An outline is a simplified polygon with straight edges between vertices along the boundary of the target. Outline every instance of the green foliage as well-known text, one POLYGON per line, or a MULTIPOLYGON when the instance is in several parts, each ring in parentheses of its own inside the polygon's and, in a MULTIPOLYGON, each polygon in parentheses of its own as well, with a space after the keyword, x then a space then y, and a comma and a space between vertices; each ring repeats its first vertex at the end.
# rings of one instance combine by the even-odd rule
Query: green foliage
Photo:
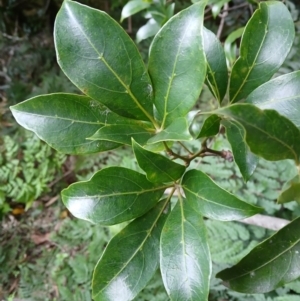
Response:
POLYGON ((49 191, 49 185, 57 176, 59 177, 58 171, 66 159, 66 155, 55 152, 46 144, 39 140, 36 136, 26 132, 19 131, 13 138, 7 135, 3 136, 0 158, 0 212, 3 214, 10 210, 8 200, 25 204, 26 208, 29 208, 34 200, 49 191))
MULTIPOLYGON (((294 168, 299 165, 300 147, 300 132, 292 112, 298 110, 296 102, 286 100, 269 110, 262 110, 253 103, 238 103, 255 93, 264 98, 263 86, 273 85, 269 80, 278 70, 286 58, 294 40, 294 26, 292 17, 284 4, 277 1, 261 2, 244 29, 239 55, 229 75, 226 69, 226 58, 217 37, 204 29, 203 23, 206 1, 200 1, 183 10, 166 22, 154 38, 149 53, 149 63, 147 68, 133 42, 119 25, 106 14, 75 2, 65 0, 57 16, 54 33, 57 58, 61 69, 86 96, 59 93, 37 96, 11 107, 13 115, 22 126, 32 131, 55 148, 66 153, 87 154, 110 150, 122 145, 132 146, 140 171, 113 165, 96 172, 89 180, 75 183, 62 191, 63 202, 74 216, 95 223, 112 225, 129 222, 108 244, 95 268, 92 285, 93 299, 99 301, 119 300, 124 301, 134 300, 160 266, 163 283, 171 300, 208 300, 212 266, 207 229, 203 216, 213 220, 232 221, 241 219, 263 211, 253 203, 263 204, 263 198, 246 201, 239 197, 240 192, 231 193, 223 188, 203 170, 206 158, 213 156, 235 162, 245 181, 250 178, 257 166, 259 157, 272 161, 290 159, 294 168), (216 109, 193 112, 205 81, 215 98, 216 109), (217 133, 225 131, 230 146, 228 150, 218 149, 217 133), (197 124, 198 115, 209 116, 194 138, 190 130, 191 124, 197 124), (229 79, 229 99, 223 100, 229 79), (281 110, 285 105, 290 106, 282 117, 281 110)), ((231 231, 224 227, 231 239, 240 240, 224 249, 223 258, 235 255, 243 258, 236 265, 219 272, 216 276, 222 278, 229 287, 245 293, 267 293, 299 277, 299 229, 299 216, 295 220, 255 247, 256 242, 242 243, 250 238, 248 232, 237 226, 231 231)), ((260 170, 248 188, 260 193, 273 182, 272 175, 260 170)), ((218 170, 232 187, 247 191, 244 184, 229 176, 238 169, 218 170)), ((123 18, 150 6, 145 2, 131 1, 123 12, 123 18)), ((228 1, 213 2, 216 16, 228 1)), ((264 192, 264 196, 274 200, 280 192, 282 182, 276 195, 272 190, 264 192)), ((293 82, 287 74, 282 80, 293 87, 298 85, 298 76, 293 82)), ((297 97, 297 90, 289 87, 290 97, 297 97)), ((293 201, 295 194, 287 194, 284 202, 293 201)), ((74 265, 79 272, 86 276, 86 268, 74 265)))
POLYGON ((136 34, 136 39, 138 43, 145 39, 149 38, 154 36, 165 23, 172 17, 174 13, 175 3, 172 3, 172 1, 160 0, 131 0, 126 3, 122 10, 121 17, 121 23, 125 19, 139 12, 147 10, 144 16, 147 20, 146 24, 139 28, 136 34))

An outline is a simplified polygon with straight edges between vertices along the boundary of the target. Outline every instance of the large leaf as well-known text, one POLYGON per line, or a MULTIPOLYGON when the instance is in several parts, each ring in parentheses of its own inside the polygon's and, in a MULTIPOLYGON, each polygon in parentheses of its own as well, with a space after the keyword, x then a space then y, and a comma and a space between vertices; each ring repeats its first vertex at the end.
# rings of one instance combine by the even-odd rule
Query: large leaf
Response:
POLYGON ((228 74, 225 55, 222 45, 214 33, 207 29, 203 27, 204 49, 205 53, 207 62, 207 69, 206 82, 210 90, 220 104, 226 93, 228 81, 228 74))
POLYGON ((62 199, 65 205, 75 217, 83 219, 95 223, 100 223, 104 225, 112 225, 133 219, 142 215, 152 208, 161 197, 166 187, 149 182, 144 175, 129 169, 118 167, 109 167, 99 171, 88 181, 75 183, 62 191, 62 199))
POLYGON ((206 75, 206 63, 202 39, 203 17, 205 1, 193 5, 177 14, 168 21, 155 37, 150 49, 149 60, 149 72, 153 82, 154 93, 155 97, 154 100, 157 111, 158 118, 162 123, 161 128, 164 128, 172 123, 176 118, 185 116, 194 105, 198 98, 206 75))
POLYGON ((147 1, 141 0, 132 0, 125 4, 122 10, 121 17, 121 22, 126 18, 135 14, 149 7, 150 7, 151 3, 147 1))
POLYGON ((103 127, 96 132, 93 136, 89 137, 89 139, 94 140, 106 140, 110 141, 124 144, 131 145, 131 138, 133 138, 139 142, 139 143, 144 144, 154 135, 151 133, 151 129, 144 127, 140 125, 108 125, 103 127))
POLYGON ((268 81, 277 71, 284 61, 293 43, 295 33, 293 20, 286 6, 282 3, 278 1, 268 1, 259 3, 259 9, 255 11, 245 28, 241 43, 240 52, 240 56, 233 67, 230 80, 230 98, 231 102, 235 102, 246 97, 255 89, 262 84, 268 81))
POLYGON ((110 241, 103 254, 96 266, 93 277, 93 300, 98 301, 128 301, 133 300, 140 290, 144 288, 149 280, 152 278, 159 265, 159 243, 161 230, 167 215, 163 211, 166 203, 162 201, 153 209, 143 216, 133 221, 110 241))
POLYGON ((183 166, 170 160, 162 155, 151 152, 145 149, 133 140, 132 144, 135 155, 139 165, 146 173, 148 180, 155 183, 162 183, 173 182, 181 177, 185 170, 185 166, 183 166))
POLYGON ((269 81, 256 89, 247 97, 246 102, 254 104, 262 109, 273 109, 277 111, 282 115, 286 117, 292 121, 300 129, 300 104, 299 106, 300 98, 300 70, 292 73, 281 76, 269 81))
POLYGON ((73 154, 85 154, 109 150, 115 148, 121 144, 114 143, 107 141, 92 141, 85 139, 94 134, 100 128, 108 124, 120 124, 127 125, 136 123, 136 121, 119 116, 109 111, 103 106, 88 97, 77 95, 57 93, 57 94, 42 95, 35 97, 11 107, 11 110, 17 122, 27 129, 35 132, 41 139, 45 141, 54 148, 64 153, 73 154))
POLYGON ((223 120, 221 125, 224 125, 226 129, 226 136, 228 140, 231 145, 235 161, 243 177, 244 181, 248 181, 251 176, 256 168, 258 161, 258 157, 251 152, 246 142, 245 135, 246 137, 245 129, 237 122, 233 120, 223 120))
POLYGON ((206 217, 218 220, 226 221, 237 220, 245 218, 261 212, 261 208, 249 204, 237 198, 237 197, 218 186, 214 181, 201 171, 197 170, 190 170, 185 174, 182 182, 182 186, 186 195, 186 198, 192 201, 196 211, 197 210, 206 217))
POLYGON ((160 266, 164 285, 168 293, 172 300, 181 301, 207 300, 209 291, 209 281, 211 273, 211 262, 205 227, 202 215, 192 207, 188 201, 179 199, 176 205, 170 214, 164 226, 161 237, 161 253, 160 266))
POLYGON ((300 277, 300 218, 299 217, 280 230, 275 234, 257 246, 245 257, 236 265, 231 268, 224 270, 217 274, 217 277, 221 278, 227 286, 234 290, 245 293, 265 293, 273 290, 300 277))
POLYGON ((249 104, 236 104, 219 110, 218 112, 239 122, 246 129, 246 140, 252 152, 270 161, 273 161, 287 159, 293 159, 298 163, 300 152, 300 131, 290 120, 273 110, 261 110, 253 105, 249 104))
POLYGON ((105 105, 113 111, 120 115, 127 117, 144 120, 153 120, 152 86, 147 72, 141 57, 134 43, 118 23, 105 13, 88 7, 75 2, 66 0, 63 4, 56 18, 54 33, 55 43, 58 61, 61 68, 74 84, 82 91, 89 96, 105 105))
POLYGON ((193 140, 193 138, 190 133, 189 131, 189 127, 188 122, 186 118, 179 118, 174 121, 166 128, 148 140, 147 144, 152 144, 164 141, 188 141, 193 140))

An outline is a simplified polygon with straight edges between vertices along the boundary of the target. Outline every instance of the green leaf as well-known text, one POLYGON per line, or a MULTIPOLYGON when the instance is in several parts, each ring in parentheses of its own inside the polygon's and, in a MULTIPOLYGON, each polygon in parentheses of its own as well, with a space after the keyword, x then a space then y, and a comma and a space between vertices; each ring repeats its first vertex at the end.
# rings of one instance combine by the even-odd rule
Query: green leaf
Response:
POLYGON ((94 135, 88 138, 92 140, 106 140, 110 141, 124 144, 131 145, 131 138, 133 138, 139 142, 139 143, 144 144, 154 135, 151 133, 151 129, 143 127, 139 125, 108 125, 103 127, 97 131, 94 135))
POLYGON ((146 172, 147 178, 150 182, 159 183, 164 183, 173 182, 180 178, 183 174, 185 170, 185 166, 183 166, 170 160, 162 155, 151 152, 145 149, 133 140, 132 143, 133 149, 138 163, 141 168, 146 172))
POLYGON ((148 140, 147 144, 152 144, 163 141, 188 141, 193 140, 193 138, 190 133, 189 130, 189 126, 186 118, 178 118, 164 130, 160 132, 153 137, 148 140))
POLYGON ((294 72, 278 77, 266 83, 259 87, 255 90, 247 97, 246 102, 254 104, 262 109, 272 109, 291 120, 299 129, 300 127, 300 108, 299 104, 300 98, 300 71, 296 71, 294 72))
POLYGON ((300 234, 299 230, 300 226, 300 218, 297 218, 272 236, 258 245, 245 257, 236 265, 217 274, 216 276, 224 281, 225 285, 234 290, 244 293, 265 293, 273 290, 280 286, 281 286, 296 279, 300 276, 300 234))
POLYGON ((209 282, 211 274, 211 261, 205 226, 202 217, 198 211, 194 210, 194 206, 190 206, 190 201, 180 199, 170 214, 163 228, 161 236, 161 253, 160 265, 163 281, 167 292, 172 300, 180 301, 207 300, 209 291, 209 282))
POLYGON ((144 288, 157 270, 159 263, 159 242, 162 227, 167 216, 163 211, 166 205, 163 200, 153 209, 146 214, 132 222, 126 227, 110 241, 95 268, 92 287, 93 291, 93 299, 96 301, 128 301, 133 300, 140 290, 144 288))
POLYGON ((219 0, 217 1, 212 1, 215 2, 212 6, 212 14, 215 19, 220 13, 223 6, 231 0, 219 0))
POLYGON ((153 82, 154 95, 155 95, 154 101, 157 111, 158 118, 161 122, 162 129, 170 125, 173 121, 179 117, 184 117, 194 105, 198 98, 206 75, 206 63, 202 39, 203 17, 205 2, 204 0, 182 11, 170 19, 156 35, 151 45, 149 57, 149 72, 153 82))
POLYGON ((236 30, 229 34, 224 43, 224 50, 226 58, 228 63, 227 64, 230 69, 231 69, 232 64, 235 62, 237 54, 237 47, 236 40, 240 38, 243 34, 244 30, 244 27, 243 27, 236 29, 236 30))
POLYGON ((246 133, 244 128, 237 122, 233 120, 222 120, 222 124, 226 129, 226 136, 231 146, 235 161, 242 175, 245 182, 247 182, 255 170, 258 163, 258 157, 251 152, 246 142, 246 133))
POLYGON ((210 90, 220 104, 226 93, 228 81, 228 74, 225 55, 222 45, 214 33, 204 27, 203 29, 204 49, 206 57, 207 63, 207 69, 206 82, 210 90))
POLYGON ((221 118, 217 115, 213 114, 214 115, 210 115, 204 122, 202 126, 199 134, 197 138, 198 139, 200 138, 214 136, 218 134, 219 133, 220 125, 221 118))
POLYGON ((299 175, 296 175, 294 178, 286 183, 284 189, 280 194, 278 198, 277 203, 281 204, 293 201, 297 201, 300 205, 300 180, 299 175))
POLYGON ((120 167, 109 167, 99 171, 88 181, 75 183, 62 191, 62 199, 65 205, 75 217, 89 221, 93 223, 100 223, 104 225, 111 225, 127 221, 140 216, 147 212, 155 205, 162 195, 167 186, 157 185, 148 181, 145 176, 132 170, 120 167))
POLYGON ((231 102, 235 102, 246 97, 255 89, 262 84, 268 81, 276 72, 282 64, 287 56, 293 43, 295 33, 293 20, 286 6, 282 3, 278 1, 268 1, 259 3, 259 8, 253 15, 245 28, 241 43, 240 52, 240 56, 233 67, 230 80, 230 96, 231 102))
POLYGON ((125 19, 145 9, 150 7, 151 3, 146 1, 140 0, 132 0, 125 4, 122 10, 121 17, 121 22, 125 19))
POLYGON ((226 221, 237 220, 245 218, 261 212, 262 209, 247 203, 237 198, 237 197, 218 186, 214 181, 201 171, 197 170, 190 170, 183 176, 182 185, 187 199, 192 201, 195 206, 195 210, 197 210, 206 217, 218 220, 226 221))
POLYGON ((73 83, 83 92, 92 98, 102 103, 111 110, 122 116, 136 119, 153 121, 152 87, 151 82, 141 57, 134 43, 129 37, 121 26, 105 13, 88 7, 75 2, 66 0, 63 4, 57 16, 55 24, 54 33, 55 43, 58 61, 61 68, 73 83))
POLYGON ((218 112, 239 122, 246 129, 246 141, 249 146, 251 151, 255 154, 262 157, 267 160, 272 161, 287 159, 293 159, 298 162, 300 151, 300 132, 294 124, 290 120, 285 117, 280 115, 275 110, 265 110, 263 111, 251 104, 235 104, 223 109, 219 109, 218 112))
POLYGON ((160 26, 153 18, 150 18, 146 24, 144 26, 140 27, 136 34, 136 39, 137 43, 141 42, 143 40, 153 36, 158 32, 161 27, 160 26))
POLYGON ((52 147, 61 152, 71 154, 84 154, 105 151, 118 147, 120 144, 104 141, 90 141, 85 139, 93 134, 100 128, 107 124, 113 123, 114 124, 127 124, 136 123, 136 121, 121 117, 111 112, 106 108, 88 97, 70 94, 57 93, 57 94, 42 95, 35 97, 11 107, 11 110, 17 122, 27 129, 36 133, 39 138, 45 141, 52 147))

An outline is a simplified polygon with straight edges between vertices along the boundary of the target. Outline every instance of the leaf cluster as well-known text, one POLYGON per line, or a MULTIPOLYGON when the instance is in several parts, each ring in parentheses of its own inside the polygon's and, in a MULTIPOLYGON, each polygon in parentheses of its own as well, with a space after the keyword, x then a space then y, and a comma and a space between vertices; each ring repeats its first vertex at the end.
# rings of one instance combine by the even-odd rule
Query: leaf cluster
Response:
MULTIPOLYGON (((204 218, 221 221, 232 221, 246 218, 264 210, 224 189, 199 168, 192 168, 196 161, 201 165, 206 157, 216 156, 228 161, 234 160, 245 182, 249 180, 257 167, 260 158, 271 161, 291 160, 296 167, 300 161, 300 130, 298 98, 299 70, 271 80, 289 53, 295 34, 294 25, 289 11, 283 3, 275 1, 261 2, 243 31, 239 55, 229 74, 223 47, 215 34, 203 26, 206 1, 197 2, 168 20, 155 36, 150 48, 148 66, 145 65, 135 45, 122 28, 105 13, 71 1, 65 0, 57 16, 54 31, 57 59, 62 70, 84 95, 57 93, 37 96, 10 108, 18 122, 59 151, 70 154, 88 154, 113 150, 124 145, 131 146, 140 171, 113 165, 98 171, 88 180, 75 183, 62 191, 62 200, 75 217, 97 224, 109 226, 126 222, 126 226, 110 240, 94 270, 92 286, 94 301, 115 300, 132 301, 147 284, 159 267, 165 288, 171 300, 207 300, 212 269, 211 253, 204 218), (218 104, 215 109, 207 112, 193 110, 205 83, 218 104), (213 139, 221 132, 225 134, 231 150, 212 148, 213 139), (197 128, 198 116, 205 116, 204 120, 197 128)), ((298 256, 300 246, 299 217, 259 244, 237 264, 216 274, 227 286, 239 292, 252 293, 268 292, 299 277, 298 256), (271 278, 270 271, 277 271, 271 278)), ((299 174, 288 182, 279 197, 280 204, 298 200, 299 174)))

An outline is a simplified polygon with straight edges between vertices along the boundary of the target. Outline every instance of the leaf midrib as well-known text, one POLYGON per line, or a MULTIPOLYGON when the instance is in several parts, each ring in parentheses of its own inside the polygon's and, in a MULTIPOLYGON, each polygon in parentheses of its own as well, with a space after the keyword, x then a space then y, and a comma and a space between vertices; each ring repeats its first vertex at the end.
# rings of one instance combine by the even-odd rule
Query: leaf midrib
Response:
POLYGON ((164 115, 161 127, 161 129, 163 129, 166 121, 167 115, 168 117, 169 112, 167 112, 168 105, 169 101, 169 96, 172 84, 176 74, 175 73, 176 68, 180 50, 185 36, 188 30, 188 24, 185 28, 184 34, 183 34, 179 45, 177 51, 175 58, 175 61, 174 61, 172 73, 170 77, 168 86, 166 96, 164 96, 165 101, 164 110, 164 115))
MULTIPOLYGON (((229 281, 242 277, 258 270, 273 262, 274 261, 282 255, 289 251, 297 244, 300 242, 300 238, 288 248, 282 252, 280 253, 276 256, 272 258, 264 264, 258 267, 257 268, 250 271, 248 271, 243 274, 233 278, 227 279, 229 281)), ((272 238, 271 236, 270 240, 272 238)))
MULTIPOLYGON (((127 86, 124 82, 118 75, 115 71, 108 63, 105 59, 103 53, 99 53, 98 50, 86 34, 75 17, 74 18, 74 22, 76 19, 76 23, 77 27, 81 32, 86 39, 87 41, 94 50, 98 56, 98 59, 104 63, 104 64, 116 78, 125 89, 132 99, 137 106, 150 121, 154 124, 155 124, 155 122, 151 115, 144 109, 132 92, 129 86, 127 86)), ((124 47, 125 51, 127 51, 126 47, 125 49, 124 47)), ((131 66, 131 62, 130 60, 130 64, 131 66)))
POLYGON ((170 185, 166 185, 164 186, 148 189, 144 189, 136 191, 122 192, 117 193, 115 192, 108 194, 97 195, 87 196, 82 196, 70 197, 70 199, 86 199, 87 197, 90 199, 101 199, 107 197, 114 196, 131 195, 137 195, 160 190, 165 189, 170 187, 170 185))
MULTIPOLYGON (((247 81, 248 78, 254 67, 261 50, 264 42, 266 38, 268 31, 265 30, 265 34, 262 40, 256 55, 242 83, 237 91, 233 97, 230 101, 230 103, 233 103, 235 99, 242 89, 247 81)), ((265 27, 265 29, 267 29, 269 24, 269 11, 268 14, 268 18, 265 27)), ((240 57, 239 60, 242 59, 244 59, 244 57, 240 57)), ((263 4, 264 3, 260 4, 263 5, 263 4)))
MULTIPOLYGON (((241 122, 239 122, 242 127, 243 125, 243 123, 250 127, 251 127, 261 132, 265 135, 276 141, 280 144, 281 144, 291 151, 294 155, 294 159, 297 163, 298 162, 297 155, 295 151, 287 144, 281 140, 280 140, 276 137, 272 135, 271 135, 262 129, 258 127, 253 124, 251 124, 245 121, 245 119, 242 119, 242 121, 240 121, 241 120, 240 118, 236 118, 236 116, 232 117, 236 120, 238 120, 241 122)), ((247 141, 246 137, 245 138, 247 141)), ((247 136, 247 133, 246 134, 247 136)))
POLYGON ((69 121, 73 123, 93 124, 96 125, 105 125, 105 122, 94 122, 78 120, 73 119, 65 117, 55 116, 43 115, 35 113, 22 111, 17 109, 13 108, 13 111, 20 112, 21 114, 25 114, 39 117, 44 118, 54 119, 58 119, 66 121, 69 121))
MULTIPOLYGON (((147 233, 145 237, 136 250, 130 257, 123 266, 117 274, 95 295, 92 297, 95 298, 102 292, 103 292, 106 287, 122 272, 132 260, 136 255, 143 247, 147 240, 151 235, 152 232, 160 217, 165 209, 166 206, 170 199, 170 197, 168 198, 167 198, 163 206, 153 223, 149 230, 145 230, 147 233)), ((173 193, 171 191, 170 195, 171 197, 175 190, 173 188, 173 193)))
MULTIPOLYGON (((218 203, 212 200, 210 200, 202 196, 197 193, 192 191, 185 185, 183 185, 183 188, 188 191, 194 195, 198 198, 202 199, 207 202, 210 203, 214 204, 218 206, 224 207, 232 210, 233 209, 237 211, 245 212, 245 209, 243 209, 226 205, 225 205, 222 203, 218 203)), ((243 204, 247 205, 251 206, 251 205, 241 200, 238 200, 243 204)), ((251 211, 256 211, 253 209, 251 209, 251 211)), ((194 177, 190 177, 189 179, 190 179, 194 177)), ((248 210, 246 211, 249 212, 250 210, 248 210)), ((198 178, 196 177, 195 177, 194 178, 198 178)))

